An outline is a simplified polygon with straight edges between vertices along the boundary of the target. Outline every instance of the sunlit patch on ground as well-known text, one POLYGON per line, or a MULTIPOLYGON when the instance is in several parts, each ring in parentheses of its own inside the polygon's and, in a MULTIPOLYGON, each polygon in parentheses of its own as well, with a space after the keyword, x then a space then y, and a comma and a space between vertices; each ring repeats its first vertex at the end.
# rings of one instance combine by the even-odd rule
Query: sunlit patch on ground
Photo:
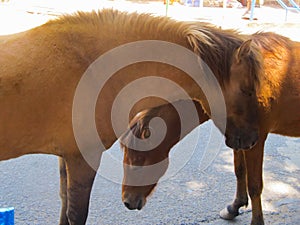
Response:
MULTIPOLYGON (((278 146, 276 144, 272 144, 274 139, 276 139, 277 135, 271 135, 269 142, 271 146, 267 145, 266 146, 271 149, 266 150, 265 164, 264 175, 264 188, 262 198, 262 202, 264 211, 272 213, 280 213, 281 215, 288 214, 292 210, 297 210, 299 206, 300 202, 300 188, 299 184, 300 170, 299 163, 300 165, 299 154, 299 144, 298 139, 294 138, 286 138, 284 142, 278 146)), ((285 224, 289 224, 288 222, 285 224)))
POLYGON ((205 184, 202 183, 198 181, 190 181, 186 183, 187 187, 188 188, 194 191, 199 191, 205 187, 205 184))
POLYGON ((278 181, 274 181, 272 182, 268 182, 268 186, 265 188, 269 193, 268 195, 276 194, 279 195, 293 197, 299 196, 300 193, 296 190, 290 185, 283 182, 278 181))
MULTIPOLYGON (((287 163, 286 161, 285 164, 287 168, 290 172, 295 172, 296 170, 300 170, 300 154, 299 147, 300 145, 299 138, 290 138, 286 141, 286 145, 288 146, 278 148, 279 153, 283 154, 284 155, 289 155, 289 159, 287 163)), ((299 33, 296 34, 299 35, 299 33)))
POLYGON ((217 169, 221 172, 228 172, 232 173, 234 172, 233 159, 233 153, 231 149, 225 148, 227 149, 222 149, 218 157, 219 157, 223 160, 219 163, 220 162, 214 162, 219 165, 217 165, 217 169))

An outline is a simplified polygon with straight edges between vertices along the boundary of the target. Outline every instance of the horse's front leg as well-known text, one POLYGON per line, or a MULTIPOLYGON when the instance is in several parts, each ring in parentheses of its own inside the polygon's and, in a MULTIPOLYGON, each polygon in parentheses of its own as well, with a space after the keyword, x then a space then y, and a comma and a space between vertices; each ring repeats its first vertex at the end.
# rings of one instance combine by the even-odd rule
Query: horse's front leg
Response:
POLYGON ((267 135, 260 137, 259 141, 253 148, 249 150, 244 152, 245 153, 245 157, 247 172, 247 180, 249 196, 250 196, 252 205, 252 216, 251 225, 264 225, 264 224, 261 201, 261 195, 263 187, 263 177, 262 179, 263 162, 264 146, 265 140, 267 135))
POLYGON ((61 209, 59 225, 69 225, 69 223, 67 217, 67 175, 65 161, 62 157, 59 157, 59 164, 60 182, 60 191, 61 205, 61 209))
POLYGON ((67 180, 67 212, 66 212, 69 224, 72 225, 84 225, 86 221, 88 214, 90 195, 94 179, 100 162, 101 154, 96 156, 98 163, 97 168, 94 169, 90 167, 88 163, 83 159, 81 155, 79 156, 67 157, 65 161, 66 162, 67 180))
POLYGON ((235 219, 234 218, 239 215, 239 208, 243 206, 247 206, 248 204, 247 186, 246 167, 244 155, 244 152, 240 150, 241 151, 238 151, 234 150, 234 165, 235 173, 237 181, 236 195, 234 200, 232 204, 229 205, 220 212, 220 216, 224 219, 229 220, 235 219))

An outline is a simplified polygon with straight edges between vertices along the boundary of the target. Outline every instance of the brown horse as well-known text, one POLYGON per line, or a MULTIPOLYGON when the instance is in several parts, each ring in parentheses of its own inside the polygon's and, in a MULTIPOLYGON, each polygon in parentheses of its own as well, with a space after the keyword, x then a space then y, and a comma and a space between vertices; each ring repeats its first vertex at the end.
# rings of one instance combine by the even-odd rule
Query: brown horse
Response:
POLYGON ((140 209, 146 204, 146 198, 152 191, 156 185, 159 179, 165 172, 168 166, 168 156, 171 148, 196 127, 209 119, 203 110, 199 102, 187 100, 182 100, 162 105, 151 109, 147 109, 137 114, 130 123, 130 129, 120 137, 121 148, 124 149, 124 176, 122 190, 122 199, 126 207, 130 209, 140 209), (149 151, 145 151, 145 146, 151 144, 151 140, 148 139, 151 135, 164 137, 162 141, 149 151), (166 130, 165 132, 160 129, 155 129, 151 121, 157 117, 161 118, 166 125, 166 130), (134 137, 136 137, 146 141, 142 150, 136 149, 137 145, 134 141, 134 137), (186 123, 182 124, 182 118, 187 118, 186 123), (195 108, 195 111, 189 110, 191 106, 195 108), (128 148, 131 144, 132 148, 128 148))
POLYGON ((292 41, 282 36, 272 33, 258 33, 251 36, 250 40, 244 43, 243 51, 237 51, 233 60, 231 68, 231 76, 240 77, 241 82, 231 85, 236 87, 233 101, 241 103, 239 96, 246 95, 248 99, 247 103, 248 107, 258 106, 257 117, 254 127, 259 136, 257 144, 250 151, 234 151, 234 159, 235 171, 237 179, 237 190, 235 199, 232 204, 221 212, 221 216, 226 219, 231 219, 237 215, 239 207, 247 205, 248 201, 247 193, 249 194, 252 204, 252 225, 259 225, 264 224, 261 203, 261 196, 263 185, 262 177, 264 145, 268 133, 272 133, 289 136, 300 137, 300 116, 299 112, 300 102, 300 68, 299 64, 300 56, 300 43, 292 41), (260 57, 263 61, 261 74, 250 74, 253 67, 252 62, 251 50, 259 48, 260 57), (252 75, 256 76, 259 82, 249 82, 249 80, 254 79, 252 75))
MULTIPOLYGON (((243 40, 231 31, 224 31, 198 23, 179 22, 163 17, 155 17, 145 14, 129 14, 111 10, 105 10, 97 12, 73 14, 65 16, 28 31, 1 40, 0 63, 0 160, 15 158, 25 154, 42 153, 60 156, 61 186, 60 194, 62 201, 60 224, 84 224, 87 218, 90 194, 94 178, 99 165, 102 152, 110 147, 127 128, 128 120, 141 110, 161 105, 167 101, 191 98, 201 102, 205 110, 224 133, 225 106, 219 96, 218 85, 224 93, 231 91, 225 85, 229 78, 231 56, 243 40), (198 53, 214 74, 217 81, 217 86, 208 74, 203 72, 205 64, 199 66, 198 59, 194 53, 198 53)), ((237 114, 241 121, 245 121, 242 128, 230 120, 229 124, 234 123, 226 130, 227 142, 236 144, 235 148, 247 149, 254 145, 258 136, 253 126, 252 114, 246 110, 243 114, 237 114), (242 130, 237 142, 229 139, 235 139, 236 130, 242 130)), ((225 103, 231 100, 225 98, 225 103)))
MULTIPOLYGON (((300 104, 300 68, 297 63, 300 58, 300 43, 291 41, 289 39, 273 33, 258 33, 251 36, 249 40, 244 42, 241 46, 233 55, 231 67, 231 78, 229 86, 233 89, 231 100, 237 104, 231 104, 228 109, 228 118, 233 120, 237 119, 233 112, 242 114, 248 107, 253 113, 254 132, 259 134, 258 142, 251 150, 240 150, 234 146, 240 142, 237 133, 234 139, 237 143, 227 141, 227 145, 231 146, 235 149, 234 154, 234 162, 235 172, 237 179, 237 185, 236 196, 233 203, 220 212, 221 217, 225 219, 232 219, 239 214, 239 208, 248 205, 248 193, 252 203, 252 218, 251 225, 259 225, 264 224, 261 203, 261 194, 263 185, 262 176, 262 171, 264 144, 269 132, 284 135, 300 137, 300 115, 298 111, 300 104), (258 62, 263 59, 263 64, 258 62)), ((169 107, 162 107, 159 109, 163 112, 163 118, 170 127, 170 132, 167 141, 153 150, 157 153, 148 152, 135 151, 122 144, 124 151, 124 181, 122 194, 125 205, 129 208, 136 208, 140 209, 146 202, 146 198, 154 187, 155 181, 152 185, 141 186, 133 182, 132 179, 138 179, 141 175, 145 180, 147 175, 142 171, 133 173, 130 169, 132 164, 140 166, 144 165, 155 164, 169 152, 178 136, 178 130, 174 129, 178 123, 173 116, 164 112, 169 107), (137 185, 127 185, 129 179, 131 184, 137 185), (172 122, 176 124, 168 124, 172 122)), ((140 137, 143 132, 142 128, 147 129, 149 123, 150 117, 155 117, 161 114, 156 108, 153 113, 151 110, 145 112, 149 115, 137 115, 133 122, 135 125, 131 127, 134 134, 140 137)), ((132 134, 127 132, 125 136, 125 143, 130 143, 133 137, 132 134)), ((235 123, 242 127, 243 121, 233 121, 231 125, 235 123)), ((156 181, 161 177, 165 169, 156 175, 156 181)), ((151 171, 146 170, 149 175, 151 171)), ((230 104, 229 100, 225 103, 230 104)))

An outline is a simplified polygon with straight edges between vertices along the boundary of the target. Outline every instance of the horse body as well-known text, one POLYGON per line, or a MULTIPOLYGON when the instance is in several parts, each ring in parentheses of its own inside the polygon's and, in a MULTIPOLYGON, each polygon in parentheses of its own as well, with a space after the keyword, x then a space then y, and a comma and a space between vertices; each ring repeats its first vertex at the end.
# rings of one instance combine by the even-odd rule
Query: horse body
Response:
MULTIPOLYGON (((239 215, 239 208, 248 205, 248 195, 250 196, 252 204, 252 216, 251 225, 264 225, 261 201, 261 196, 263 185, 262 177, 264 146, 268 133, 274 133, 283 135, 300 137, 300 116, 299 112, 300 102, 300 68, 298 63, 300 55, 300 43, 292 41, 282 36, 272 33, 258 33, 247 37, 251 39, 242 43, 232 54, 230 70, 230 78, 227 82, 227 88, 231 88, 231 92, 224 92, 229 120, 237 120, 233 123, 229 123, 229 126, 233 126, 238 123, 242 128, 247 121, 240 119, 239 114, 243 114, 248 110, 253 117, 252 120, 253 125, 248 132, 254 132, 258 134, 257 142, 248 150, 240 148, 242 140, 237 133, 232 139, 227 139, 227 144, 234 149, 234 165, 237 182, 236 196, 233 202, 220 212, 220 216, 225 219, 232 219, 239 215)), ((150 193, 149 186, 131 187, 125 184, 131 173, 124 169, 123 199, 127 207, 131 209, 140 208, 145 204, 146 198, 150 193), (136 203, 139 199, 142 204, 140 205, 136 203), (131 198, 127 196, 135 196, 131 198)), ((130 161, 138 154, 144 154, 147 160, 156 163, 159 155, 169 151, 172 146, 170 142, 166 142, 161 148, 154 157, 143 152, 137 153, 127 146, 122 146, 125 150, 124 159, 124 163, 130 165, 141 164, 140 160, 130 161), (126 153, 131 151, 131 155, 126 153)), ((136 118, 133 121, 141 124, 140 127, 149 122, 139 119, 138 122, 136 118)), ((176 137, 177 133, 171 129, 168 135, 172 137, 176 137)), ((139 176, 146 178, 144 174, 135 175, 137 181, 139 176)), ((163 174, 157 173, 157 180, 163 174)), ((170 118, 167 118, 167 125, 170 118)), ((128 140, 134 137, 127 137, 128 140)), ((245 132, 244 129, 239 132, 245 132)))
MULTIPOLYGON (((215 28, 195 23, 176 22, 167 18, 153 17, 146 15, 128 14, 110 10, 105 10, 97 13, 81 13, 71 16, 66 16, 21 34, 10 36, 1 42, 0 62, 1 66, 0 89, 1 106, 0 119, 2 125, 0 129, 0 143, 1 148, 0 159, 8 159, 30 153, 47 153, 62 156, 78 152, 72 129, 72 106, 75 90, 83 74, 98 57, 120 45, 142 40, 160 40, 177 44, 196 52, 200 54, 204 61, 210 66, 221 86, 228 77, 230 55, 242 41, 235 33, 221 31, 215 28), (65 140, 69 140, 67 146, 65 140), (10 151, 5 149, 15 149, 10 151)), ((152 62, 139 62, 121 69, 111 77, 101 91, 96 106, 96 122, 98 131, 105 148, 109 148, 117 138, 110 123, 111 115, 111 107, 115 98, 121 89, 134 80, 153 75, 171 80, 183 89, 192 98, 201 102, 206 112, 210 113, 209 105, 203 92, 197 83, 180 69, 162 63, 152 62)), ((164 102, 156 98, 148 98, 137 103, 131 111, 130 118, 143 109, 160 105, 164 102)), ((165 88, 164 92, 170 102, 185 98, 176 88, 165 88)), ((123 127, 124 132, 127 127, 123 127)))
MULTIPOLYGON (((8 39, 1 45, 0 60, 1 67, 0 98, 1 107, 0 118, 1 123, 0 132, 0 160, 17 157, 29 153, 45 153, 59 155, 63 155, 63 151, 71 151, 71 146, 66 146, 66 140, 70 140, 72 132, 71 118, 72 94, 76 87, 79 78, 74 71, 83 73, 85 69, 77 56, 72 49, 66 49, 65 45, 68 40, 60 41, 61 37, 57 37, 54 33, 49 31, 46 25, 26 32, 16 38, 12 37, 8 39), (70 70, 66 69, 72 65, 70 70), (67 148, 63 150, 60 148, 67 148)), ((75 141, 73 137, 68 145, 75 141)))
MULTIPOLYGON (((260 225, 264 224, 261 202, 261 196, 263 185, 262 173, 263 169, 263 162, 264 146, 268 133, 274 133, 282 135, 300 137, 300 116, 298 112, 300 105, 300 68, 298 62, 300 55, 300 43, 289 40, 289 39, 274 33, 258 33, 251 36, 251 40, 243 55, 237 60, 233 62, 232 67, 236 67, 239 63, 242 70, 238 71, 230 71, 237 73, 232 75, 237 75, 247 80, 249 77, 249 71, 253 70, 254 65, 244 63, 250 60, 252 48, 258 48, 261 55, 256 57, 263 59, 261 70, 256 72, 260 81, 248 86, 247 94, 252 90, 256 90, 248 96, 248 108, 252 107, 257 108, 257 120, 255 126, 258 132, 259 136, 257 143, 248 151, 236 149, 234 152, 234 160, 235 172, 237 179, 237 187, 236 196, 232 204, 220 212, 221 217, 228 219, 232 219, 239 214, 238 208, 248 204, 248 193, 252 203, 252 218, 251 225, 260 225)), ((247 86, 244 81, 239 83, 242 89, 247 86)))
MULTIPOLYGON (((0 161, 21 156, 25 154, 38 153, 54 154, 60 157, 61 188, 60 193, 62 201, 60 224, 84 224, 87 218, 90 194, 96 171, 85 161, 78 148, 74 135, 72 123, 72 107, 76 88, 83 74, 96 59, 108 51, 123 44, 141 40, 160 40, 180 45, 193 51, 200 40, 209 43, 209 39, 203 38, 200 32, 197 37, 197 29, 190 23, 178 22, 162 17, 152 17, 148 15, 129 14, 111 10, 104 10, 99 12, 87 13, 79 13, 75 15, 66 16, 15 36, 9 36, 6 40, 1 40, 0 63, 0 161)), ((95 109, 95 121, 104 149, 93 149, 87 144, 86 149, 92 153, 98 168, 102 152, 107 149, 116 141, 118 134, 115 133, 111 123, 111 108, 115 98, 120 90, 136 79, 151 76, 157 76, 171 80, 187 92, 191 98, 195 98, 202 102, 206 100, 200 88, 186 73, 172 66, 155 62, 139 62, 122 68, 109 78, 99 95, 95 109)), ((142 100, 136 103, 126 121, 143 109, 158 106, 164 103, 162 99, 153 97, 142 100)), ((186 97, 181 94, 176 88, 162 88, 161 84, 156 83, 156 88, 163 90, 166 98, 173 101, 186 97)), ((125 126, 119 128, 119 134, 126 130, 125 126)), ((125 98, 123 104, 127 105, 130 100, 125 98)), ((85 121, 81 121, 84 130, 85 121)), ((115 57, 112 56, 112 66, 115 57)))

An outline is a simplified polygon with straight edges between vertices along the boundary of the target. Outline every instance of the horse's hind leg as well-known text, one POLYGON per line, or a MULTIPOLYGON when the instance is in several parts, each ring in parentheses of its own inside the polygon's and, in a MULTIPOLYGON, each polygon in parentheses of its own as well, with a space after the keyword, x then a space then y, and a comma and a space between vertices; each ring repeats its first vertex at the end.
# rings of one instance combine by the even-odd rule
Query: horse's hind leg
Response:
POLYGON ((236 196, 232 204, 229 205, 224 209, 220 212, 220 216, 224 219, 231 220, 235 218, 235 217, 239 215, 239 208, 243 206, 247 206, 248 204, 247 188, 247 184, 246 179, 247 179, 246 174, 246 167, 244 155, 244 152, 240 150, 241 151, 235 151, 234 149, 234 164, 235 174, 237 179, 237 183, 236 196))
POLYGON ((264 145, 266 137, 266 136, 262 138, 260 137, 259 141, 252 149, 245 152, 245 156, 247 171, 248 190, 252 205, 252 218, 251 225, 263 225, 264 223, 262 210, 261 199, 261 195, 263 187, 262 173, 263 163, 264 145))
POLYGON ((60 181, 60 196, 62 205, 61 208, 60 218, 59 225, 69 225, 69 223, 67 217, 67 175, 65 162, 63 158, 61 157, 59 157, 59 163, 60 181))
MULTIPOLYGON (((82 157, 82 155, 78 156, 70 157, 66 158, 67 184, 67 217, 70 225, 84 225, 86 221, 88 213, 90 195, 93 183, 96 173, 96 171, 88 165, 88 164, 82 157)), ((100 156, 99 157, 99 164, 100 162, 100 156)))

